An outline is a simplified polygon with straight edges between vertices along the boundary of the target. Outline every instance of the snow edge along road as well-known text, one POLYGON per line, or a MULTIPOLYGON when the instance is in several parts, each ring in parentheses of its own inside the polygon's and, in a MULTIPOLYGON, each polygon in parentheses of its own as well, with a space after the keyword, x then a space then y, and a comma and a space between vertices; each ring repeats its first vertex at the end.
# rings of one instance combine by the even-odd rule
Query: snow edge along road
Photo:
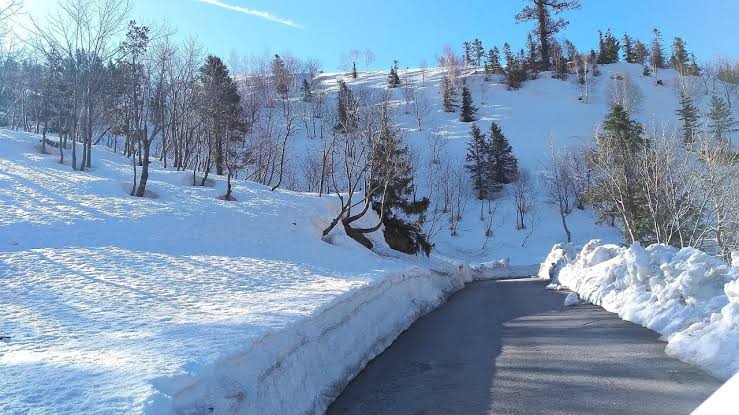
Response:
POLYGON ((388 274, 385 278, 340 297, 311 316, 287 328, 270 333, 257 340, 248 350, 221 358, 199 375, 157 379, 153 383, 158 391, 147 404, 146 414, 174 413, 197 414, 222 413, 259 413, 263 414, 304 413, 321 414, 350 381, 375 357, 384 351, 397 337, 420 317, 440 306, 454 293, 473 280, 468 264, 448 264, 437 270, 414 267, 404 272, 388 274))

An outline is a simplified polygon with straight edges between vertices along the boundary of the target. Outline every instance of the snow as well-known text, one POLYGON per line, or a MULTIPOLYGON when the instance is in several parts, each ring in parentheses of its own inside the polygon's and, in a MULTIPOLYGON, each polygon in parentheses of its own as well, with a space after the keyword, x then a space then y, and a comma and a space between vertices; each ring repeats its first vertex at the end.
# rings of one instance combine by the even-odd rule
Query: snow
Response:
POLYGON ((739 391, 739 374, 736 374, 727 381, 702 404, 692 412, 692 415, 706 415, 731 414, 736 411, 736 398, 739 391))
POLYGON ((33 146, 37 137, 0 131, 0 310, 0 413, 201 413, 211 407, 217 413, 240 411, 248 413, 322 412, 345 383, 413 321, 435 307, 472 277, 465 265, 440 258, 383 257, 356 244, 339 231, 332 235, 333 245, 321 241, 321 231, 338 205, 333 198, 289 192, 272 192, 257 184, 237 182, 235 192, 238 202, 219 201, 226 185, 218 178, 212 188, 190 187, 191 173, 153 169, 149 188, 156 197, 143 199, 128 197, 129 161, 102 148, 96 148, 96 168, 83 174, 56 163, 56 156, 41 156, 33 146))
MULTIPOLYGON (((516 230, 513 200, 504 196, 493 202, 492 236, 485 235, 486 206, 471 198, 454 237, 444 223, 434 234, 435 253, 431 258, 411 257, 389 250, 379 234, 368 235, 375 245, 374 253, 356 244, 338 226, 325 243, 320 234, 339 204, 331 197, 285 191, 270 192, 266 187, 238 180, 234 185, 235 203, 217 199, 225 193, 225 181, 212 175, 214 187, 192 187, 192 172, 165 170, 155 162, 147 188, 152 196, 144 199, 128 197, 131 175, 130 161, 101 147, 95 147, 92 170, 82 173, 56 163, 56 155, 39 155, 36 136, 0 130, 0 310, 0 413, 212 413, 321 413, 343 386, 418 317, 442 303, 448 295, 474 279, 539 276, 556 279, 557 271, 576 259, 575 247, 593 239, 616 243, 622 239, 613 228, 595 223, 592 210, 574 210, 567 218, 574 239, 566 246, 557 208, 546 203, 539 191, 527 229, 516 230), (553 244, 561 244, 557 253, 538 266, 553 244)), ((483 132, 494 119, 508 137, 521 165, 531 170, 535 179, 545 160, 548 145, 575 145, 588 141, 606 113, 612 73, 629 73, 644 97, 638 120, 674 125, 678 99, 671 85, 671 70, 659 73, 669 86, 655 86, 655 78, 642 78, 640 65, 615 64, 603 67, 589 103, 581 103, 574 80, 563 82, 543 74, 517 91, 508 91, 495 76, 481 102, 482 75, 467 73, 483 132)), ((462 167, 470 125, 458 121, 458 114, 442 112, 438 93, 442 70, 428 69, 422 87, 434 108, 418 132, 413 115, 403 113, 401 88, 395 91, 400 125, 421 166, 432 166, 431 135, 441 137, 448 162, 462 167)), ((737 330, 732 309, 717 313, 737 301, 736 284, 710 304, 718 316, 707 320, 695 304, 690 306, 702 323, 669 343, 688 356, 695 337, 724 339, 737 330)), ((303 155, 319 151, 320 141, 297 135, 291 140, 287 161, 296 173, 303 155)), ((351 87, 385 88, 387 72, 361 73, 358 80, 344 77, 351 87)), ((427 194, 436 186, 421 169, 417 184, 419 196, 427 194)), ((322 75, 335 96, 337 74, 322 75)), ((411 68, 407 74, 421 84, 421 70, 411 68)), ((726 356, 727 350, 716 346, 715 355, 726 356)), ((695 322, 685 316, 679 327, 695 322)), ((669 304, 680 312, 679 300, 669 304)), ((603 259, 614 253, 603 248, 603 259)))
MULTIPOLYGON (((599 305, 629 321, 642 325, 662 334, 667 343, 666 353, 697 366, 722 379, 728 379, 739 371, 739 267, 730 266, 719 259, 694 248, 678 249, 672 246, 654 245, 645 248, 636 243, 626 247, 593 240, 586 244, 574 259, 569 259, 553 278, 579 295, 583 300, 599 305)), ((561 247, 555 247, 553 254, 557 251, 561 251, 561 247)))
POLYGON ((578 297, 576 293, 572 292, 567 295, 564 301, 564 306, 572 306, 577 304, 578 302, 578 297))

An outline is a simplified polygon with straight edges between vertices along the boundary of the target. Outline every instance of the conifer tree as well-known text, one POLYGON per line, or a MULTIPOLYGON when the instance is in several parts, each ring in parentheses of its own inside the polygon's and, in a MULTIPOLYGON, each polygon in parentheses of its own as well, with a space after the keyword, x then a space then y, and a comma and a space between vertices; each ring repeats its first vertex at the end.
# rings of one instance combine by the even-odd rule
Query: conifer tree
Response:
POLYGON ((684 75, 688 75, 690 67, 689 66, 689 59, 690 57, 686 49, 685 42, 679 37, 675 37, 673 43, 673 53, 671 57, 670 62, 672 66, 679 74, 684 75))
POLYGON ((489 180, 490 176, 489 171, 489 147, 484 135, 476 124, 473 124, 470 130, 470 135, 471 139, 468 144, 467 149, 465 168, 467 169, 472 179, 473 187, 477 194, 478 200, 484 200, 489 198, 490 185, 489 180))
POLYGON ((649 51, 644 43, 637 39, 635 42, 634 51, 634 63, 642 65, 646 65, 647 61, 649 57, 649 51))
POLYGON ((486 62, 485 69, 487 74, 496 74, 501 72, 501 68, 499 51, 497 47, 494 47, 489 50, 486 58, 486 62))
POLYGON ((353 79, 357 79, 358 78, 358 74, 356 66, 356 61, 353 62, 352 71, 352 77, 353 79))
POLYGON ((357 122, 356 118, 357 104, 352 92, 343 80, 338 80, 339 90, 337 96, 337 112, 338 122, 335 128, 340 131, 346 133, 353 131, 357 128, 357 122))
POLYGON ((620 43, 618 41, 613 35, 609 27, 605 35, 599 32, 599 50, 597 60, 597 64, 610 64, 618 62, 619 58, 620 43))
POLYGON ((518 171, 518 161, 513 153, 511 145, 496 123, 492 121, 489 137, 489 154, 490 182, 494 190, 497 191, 501 189, 502 185, 510 183, 515 179, 516 172, 518 171))
POLYGON ((388 84, 389 88, 397 88, 401 83, 401 81, 398 72, 398 64, 399 64, 397 60, 395 60, 393 66, 392 68, 391 66, 390 72, 388 76, 388 84))
POLYGON ((444 112, 455 112, 456 105, 456 94, 455 87, 452 80, 449 76, 445 75, 442 80, 442 100, 443 108, 444 112))
POLYGON ((690 96, 684 93, 681 93, 681 101, 680 99, 681 108, 676 111, 678 118, 682 121, 683 127, 683 141, 685 144, 689 144, 693 143, 695 134, 697 133, 698 124, 700 115, 690 96))
POLYGON ((539 67, 539 59, 538 46, 534 40, 534 36, 533 32, 529 32, 527 36, 526 49, 526 57, 525 64, 528 69, 532 71, 536 72, 539 67))
POLYGON ((731 134, 738 131, 737 127, 737 123, 733 118, 730 109, 723 98, 713 95, 711 102, 711 107, 708 114, 710 133, 718 141, 731 143, 731 134))
POLYGON ((287 96, 289 89, 289 80, 288 71, 286 66, 282 58, 277 54, 274 57, 272 64, 272 76, 276 91, 280 96, 285 97, 287 96))
POLYGON ((562 12, 580 8, 580 0, 528 0, 526 5, 515 17, 517 23, 530 21, 534 21, 538 24, 535 31, 539 38, 539 42, 541 62, 539 62, 538 70, 545 71, 550 69, 550 57, 549 42, 555 35, 569 24, 567 20, 554 17, 562 12))
MULTIPOLYGON (((391 121, 388 109, 385 105, 382 110, 382 118, 379 137, 372 150, 373 168, 369 187, 376 190, 371 197, 372 207, 378 214, 385 228, 384 235, 386 241, 391 248, 410 254, 415 254, 422 251, 428 256, 432 248, 431 244, 421 228, 430 202, 426 197, 416 201, 413 182, 412 162, 409 150, 403 139, 400 130, 394 127, 391 121)), ((366 229, 361 232, 369 232, 377 229, 366 229)))
POLYGON ((472 56, 472 48, 470 42, 466 41, 463 43, 464 55, 465 65, 471 65, 473 61, 472 56))
POLYGON ((506 62, 506 65, 504 73, 507 87, 511 90, 520 88, 523 83, 528 77, 526 70, 523 65, 524 58, 523 55, 523 51, 520 52, 518 57, 513 55, 513 54, 507 41, 504 45, 504 58, 506 62))
POLYGON ((313 96, 312 89, 310 83, 307 79, 304 78, 302 82, 301 91, 303 95, 303 101, 306 102, 310 102, 313 100, 313 96))
POLYGON ((653 71, 656 75, 658 69, 662 69, 666 67, 665 62, 664 53, 662 43, 662 36, 660 31, 656 27, 653 31, 653 37, 650 54, 650 62, 653 71))
POLYGON ((482 59, 485 54, 485 53, 482 42, 478 39, 475 39, 472 43, 472 51, 476 66, 479 67, 482 63, 482 59))
POLYGON ((477 108, 474 106, 472 97, 469 89, 465 83, 462 90, 462 103, 460 117, 460 121, 465 122, 472 122, 476 120, 475 116, 477 112, 477 108))
POLYGON ((566 48, 567 57, 567 61, 573 63, 577 62, 578 58, 579 58, 579 54, 575 45, 570 40, 566 39, 564 42, 565 50, 566 48))
POLYGON ((627 34, 624 34, 623 43, 624 60, 628 63, 636 63, 636 57, 634 48, 631 37, 627 34))

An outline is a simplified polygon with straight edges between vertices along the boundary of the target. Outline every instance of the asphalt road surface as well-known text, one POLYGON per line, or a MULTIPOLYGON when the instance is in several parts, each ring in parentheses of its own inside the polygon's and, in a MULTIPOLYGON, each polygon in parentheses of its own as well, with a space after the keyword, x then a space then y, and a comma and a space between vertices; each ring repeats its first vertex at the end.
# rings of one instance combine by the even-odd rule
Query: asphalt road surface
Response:
POLYGON ((456 294, 445 305, 417 321, 353 380, 328 410, 327 414, 406 414, 410 415, 453 414, 688 414, 720 386, 720 382, 699 369, 667 356, 657 334, 645 328, 626 322, 596 306, 582 304, 563 308, 565 293, 545 290, 545 281, 528 279, 474 283, 456 294))

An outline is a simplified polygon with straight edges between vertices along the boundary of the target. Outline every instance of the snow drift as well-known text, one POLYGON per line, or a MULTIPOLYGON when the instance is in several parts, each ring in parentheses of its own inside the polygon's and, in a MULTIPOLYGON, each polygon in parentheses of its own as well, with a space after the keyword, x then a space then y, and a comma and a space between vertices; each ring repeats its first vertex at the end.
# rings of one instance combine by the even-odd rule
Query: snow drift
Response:
POLYGON ((645 248, 636 243, 628 247, 603 243, 597 239, 586 244, 573 259, 571 247, 556 246, 541 269, 552 270, 553 284, 560 284, 578 293, 581 298, 618 314, 624 319, 649 328, 661 334, 668 343, 666 350, 668 354, 701 367, 717 377, 727 379, 739 371, 739 267, 729 265, 717 258, 693 248, 679 249, 664 245, 655 245, 645 248))

